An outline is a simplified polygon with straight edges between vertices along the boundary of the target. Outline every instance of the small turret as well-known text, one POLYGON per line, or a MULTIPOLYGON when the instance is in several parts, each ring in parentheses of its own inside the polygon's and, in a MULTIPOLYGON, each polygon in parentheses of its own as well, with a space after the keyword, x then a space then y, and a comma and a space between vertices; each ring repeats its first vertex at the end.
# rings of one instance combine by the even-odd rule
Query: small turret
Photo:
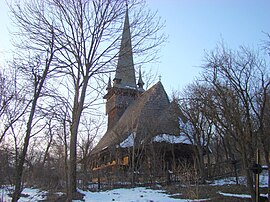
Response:
POLYGON ((109 78, 106 90, 110 90, 112 88, 111 81, 111 77, 109 75, 109 78))
POLYGON ((144 83, 142 79, 141 68, 139 70, 139 77, 137 85, 138 85, 138 90, 142 92, 144 92, 143 85, 144 87, 144 83))

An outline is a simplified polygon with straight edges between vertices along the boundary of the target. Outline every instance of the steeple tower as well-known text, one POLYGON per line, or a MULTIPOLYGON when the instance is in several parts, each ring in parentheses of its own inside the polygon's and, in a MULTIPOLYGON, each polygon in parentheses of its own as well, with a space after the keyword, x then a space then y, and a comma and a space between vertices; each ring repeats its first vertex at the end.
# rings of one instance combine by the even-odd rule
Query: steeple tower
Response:
POLYGON ((130 27, 128 13, 128 7, 127 7, 125 15, 124 25, 122 35, 121 42, 116 70, 115 77, 113 80, 113 85, 111 86, 110 77, 109 80, 107 89, 107 93, 103 98, 107 100, 106 105, 106 114, 108 114, 108 125, 107 130, 111 129, 119 120, 125 111, 128 107, 136 98, 139 94, 143 92, 140 88, 137 88, 135 74, 133 58, 131 39, 130 27))
POLYGON ((134 66, 132 49, 131 40, 130 27, 128 13, 128 9, 127 7, 125 17, 124 26, 122 34, 121 47, 120 45, 119 57, 114 80, 113 79, 115 88, 116 87, 123 88, 136 88, 136 84, 134 66))

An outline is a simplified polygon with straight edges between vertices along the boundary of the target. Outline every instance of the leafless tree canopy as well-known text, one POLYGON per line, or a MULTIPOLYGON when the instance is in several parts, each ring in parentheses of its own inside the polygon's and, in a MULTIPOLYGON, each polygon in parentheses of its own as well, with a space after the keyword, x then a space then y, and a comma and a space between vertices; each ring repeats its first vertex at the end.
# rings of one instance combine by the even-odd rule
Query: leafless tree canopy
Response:
MULTIPOLYGON (((99 103, 99 99, 105 84, 104 79, 105 73, 111 72, 115 70, 123 26, 124 17, 127 9, 131 20, 130 27, 131 31, 133 52, 138 64, 153 61, 157 58, 157 50, 165 39, 165 35, 161 32, 163 24, 154 12, 148 11, 145 1, 141 0, 120 1, 116 0, 46 0, 42 1, 37 0, 15 1, 10 3, 10 7, 16 29, 16 45, 18 49, 14 66, 22 72, 27 81, 21 85, 29 84, 29 93, 34 92, 34 95, 29 94, 29 117, 22 161, 20 163, 21 169, 27 154, 29 142, 32 135, 32 126, 39 126, 41 130, 34 131, 39 132, 47 127, 48 123, 43 126, 36 124, 42 116, 49 116, 53 122, 60 121, 65 130, 70 132, 70 139, 67 141, 67 132, 63 132, 63 138, 66 156, 69 148, 69 167, 68 196, 70 201, 76 190, 76 172, 78 133, 82 131, 81 125, 88 116, 100 116, 96 109, 99 103), (37 109, 40 114, 36 113, 37 109)), ((44 160, 53 142, 50 137, 45 153, 44 160)), ((91 140, 88 133, 87 140, 84 144, 88 151, 91 140)), ((14 201, 19 197, 20 188, 18 179, 17 194, 14 201)), ((65 160, 65 169, 68 166, 65 160)))
MULTIPOLYGON (((255 161, 256 157, 255 151, 259 149, 264 151, 265 160, 268 165, 269 153, 269 147, 265 144, 269 139, 265 120, 266 122, 268 116, 269 94, 269 84, 270 86, 269 74, 266 62, 260 54, 245 47, 241 47, 234 51, 226 48, 224 44, 219 44, 216 49, 207 53, 205 57, 205 63, 202 67, 204 71, 201 78, 193 84, 189 86, 183 95, 184 99, 180 99, 180 106, 192 129, 188 134, 189 138, 196 143, 198 151, 203 146, 211 147, 215 155, 214 162, 216 163, 222 159, 228 161, 235 161, 236 158, 240 160, 246 173, 248 187, 254 200, 255 198, 253 186, 253 176, 251 168, 255 161)), ((205 163, 202 162, 198 168, 201 170, 200 166, 206 168, 205 163)), ((210 159, 208 157, 208 173, 210 159)), ((202 170, 200 174, 207 175, 202 170)), ((200 152, 196 155, 200 158, 200 152)))

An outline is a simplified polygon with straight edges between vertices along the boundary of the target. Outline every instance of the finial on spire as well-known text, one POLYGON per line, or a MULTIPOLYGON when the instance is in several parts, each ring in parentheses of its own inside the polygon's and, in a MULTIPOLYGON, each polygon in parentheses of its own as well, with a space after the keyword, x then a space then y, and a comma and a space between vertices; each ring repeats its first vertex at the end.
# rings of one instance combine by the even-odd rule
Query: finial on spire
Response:
POLYGON ((159 75, 158 78, 159 76, 159 81, 161 81, 161 77, 163 76, 159 75))

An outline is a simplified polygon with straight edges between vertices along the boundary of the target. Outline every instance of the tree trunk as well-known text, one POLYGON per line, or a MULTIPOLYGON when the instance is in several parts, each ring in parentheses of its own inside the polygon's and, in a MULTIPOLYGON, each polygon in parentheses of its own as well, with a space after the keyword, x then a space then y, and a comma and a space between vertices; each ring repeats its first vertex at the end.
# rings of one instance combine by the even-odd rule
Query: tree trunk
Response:
POLYGON ((246 154, 245 153, 241 156, 243 157, 243 162, 246 174, 247 181, 247 185, 250 195, 251 193, 252 201, 255 202, 255 192, 253 186, 253 175, 251 170, 250 170, 246 154))
POLYGON ((42 162, 42 166, 43 168, 45 164, 47 159, 48 159, 49 153, 50 148, 52 143, 53 137, 51 129, 51 126, 49 126, 50 128, 49 127, 50 132, 49 130, 50 134, 50 138, 44 154, 44 157, 42 162))
POLYGON ((32 124, 34 116, 38 98, 39 96, 40 90, 39 93, 34 95, 34 100, 33 100, 31 109, 30 114, 28 119, 26 133, 23 146, 23 149, 20 155, 19 156, 19 161, 16 169, 15 189, 12 198, 12 202, 15 202, 19 200, 22 189, 21 185, 22 181, 23 168, 25 161, 25 159, 27 154, 28 146, 30 141, 30 137, 32 128, 32 124))
POLYGON ((268 177, 268 202, 270 198, 270 162, 269 157, 270 157, 267 147, 268 149, 268 145, 264 145, 263 143, 264 153, 264 157, 267 165, 268 177))
POLYGON ((202 183, 205 183, 206 176, 205 172, 205 168, 204 161, 203 153, 202 149, 203 150, 202 146, 198 145, 197 144, 197 149, 195 149, 195 153, 197 162, 196 164, 197 168, 199 171, 199 176, 202 183))
POLYGON ((251 195, 252 199, 253 202, 254 202, 256 201, 255 196, 255 192, 253 186, 253 175, 251 171, 250 171, 248 167, 246 170, 247 184, 247 186, 251 195))
POLYGON ((77 135, 78 123, 73 123, 71 131, 70 144, 70 155, 69 168, 68 189, 68 199, 71 201, 73 197, 73 194, 76 193, 77 189, 77 178, 76 171, 77 173, 76 164, 77 150, 76 146, 77 142, 77 135))
POLYGON ((31 109, 28 120, 27 125, 27 127, 22 151, 20 155, 19 156, 19 162, 17 167, 16 170, 15 190, 13 194, 12 201, 13 202, 15 202, 19 200, 21 192, 21 186, 23 170, 25 168, 23 168, 25 161, 25 160, 27 153, 28 147, 30 140, 32 128, 32 123, 33 121, 36 108, 38 99, 40 96, 41 90, 43 86, 49 67, 48 63, 47 65, 46 63, 46 67, 43 73, 42 79, 40 81, 38 80, 35 81, 35 89, 32 104, 31 109))
POLYGON ((72 199, 75 195, 77 191, 77 168, 76 170, 77 162, 77 137, 80 120, 83 109, 84 101, 85 99, 88 82, 90 77, 88 76, 89 77, 84 77, 83 86, 80 93, 79 92, 80 85, 79 84, 79 79, 77 82, 76 90, 74 98, 74 102, 72 116, 71 132, 70 139, 70 157, 69 164, 68 189, 68 194, 67 192, 68 197, 68 201, 72 201, 72 199), (79 99, 79 94, 80 94, 80 98, 79 99))

